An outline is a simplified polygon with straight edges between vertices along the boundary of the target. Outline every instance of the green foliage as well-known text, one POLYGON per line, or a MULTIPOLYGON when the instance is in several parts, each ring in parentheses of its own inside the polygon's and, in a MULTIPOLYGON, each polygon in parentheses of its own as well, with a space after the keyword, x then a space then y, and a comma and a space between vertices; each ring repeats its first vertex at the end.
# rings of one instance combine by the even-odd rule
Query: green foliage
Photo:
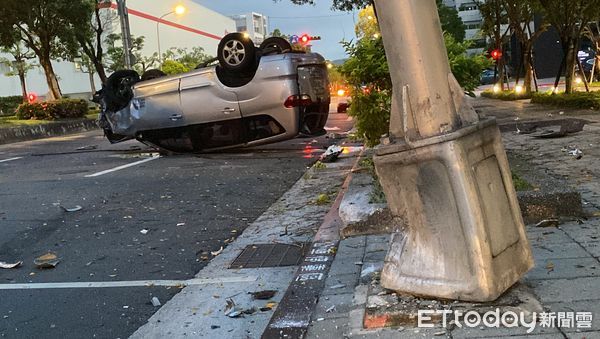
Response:
POLYGON ((517 100, 528 99, 532 97, 532 95, 525 92, 518 94, 514 91, 501 91, 496 93, 492 91, 488 90, 485 91, 481 93, 482 98, 483 97, 502 100, 505 101, 513 101, 517 100))
POLYGON ((382 38, 374 39, 365 38, 360 40, 356 43, 348 42, 341 42, 350 58, 339 68, 340 73, 345 77, 349 84, 357 89, 364 85, 374 89, 391 90, 392 84, 389 72, 389 68, 385 54, 382 38))
POLYGON ((470 42, 458 42, 453 36, 445 32, 444 37, 450 65, 452 72, 461 86, 469 95, 474 96, 473 92, 480 84, 480 76, 483 70, 492 65, 491 61, 483 55, 467 55, 467 50, 470 46, 470 42))
POLYGON ((14 115, 15 113, 16 108, 23 102, 23 97, 21 96, 9 96, 7 97, 0 97, 0 115, 6 116, 7 115, 14 115))
POLYGON ((23 120, 54 120, 70 118, 81 118, 88 114, 88 104, 85 100, 79 99, 60 99, 62 100, 32 103, 23 103, 17 108, 16 115, 17 118, 23 120))
POLYGON ((391 90, 383 90, 368 92, 366 93, 359 89, 354 89, 352 93, 352 104, 348 112, 350 116, 354 117, 356 121, 355 126, 359 134, 364 137, 366 145, 371 147, 377 145, 380 141, 381 136, 388 132, 391 108, 391 90))
POLYGON ((516 191, 526 191, 530 190, 534 188, 531 184, 522 178, 516 173, 515 172, 511 172, 512 174, 512 178, 514 187, 516 191))
MULTIPOLYGON (((372 0, 333 0, 332 8, 342 11, 351 11, 355 9, 360 9, 365 7, 368 5, 372 4, 372 0)), ((302 5, 306 4, 313 5, 315 4, 315 0, 290 0, 293 4, 302 5)), ((275 3, 282 0, 274 0, 275 3)))
POLYGON ((588 109, 600 110, 600 92, 575 92, 571 93, 559 93, 555 94, 549 93, 534 93, 530 102, 545 105, 556 106, 558 107, 588 109))
POLYGON ((175 71, 180 71, 180 73, 186 72, 195 69, 200 64, 212 58, 212 56, 205 54, 203 48, 199 47, 195 47, 190 51, 186 48, 172 48, 163 54, 162 59, 164 61, 162 67, 163 72, 170 74, 179 74, 177 73, 170 73, 164 68, 168 61, 173 61, 167 65, 168 69, 175 71), (184 68, 186 70, 181 72, 184 68))
MULTIPOLYGON (((107 53, 106 58, 109 63, 108 70, 114 72, 125 68, 124 63, 124 52, 121 43, 121 34, 109 34, 105 40, 107 47, 107 53)), ((156 52, 151 56, 145 56, 141 53, 145 42, 145 37, 143 36, 136 37, 132 35, 132 45, 131 52, 135 60, 133 67, 137 72, 141 74, 155 66, 158 61, 158 56, 156 52)))
POLYGON ((456 9, 451 7, 445 6, 441 0, 436 0, 437 6, 442 28, 442 30, 454 38, 455 41, 462 42, 464 41, 466 32, 461 18, 460 18, 456 9))
POLYGON ((161 69, 165 74, 170 75, 174 75, 184 73, 189 71, 190 69, 188 68, 183 64, 177 61, 171 60, 165 60, 162 65, 161 69))

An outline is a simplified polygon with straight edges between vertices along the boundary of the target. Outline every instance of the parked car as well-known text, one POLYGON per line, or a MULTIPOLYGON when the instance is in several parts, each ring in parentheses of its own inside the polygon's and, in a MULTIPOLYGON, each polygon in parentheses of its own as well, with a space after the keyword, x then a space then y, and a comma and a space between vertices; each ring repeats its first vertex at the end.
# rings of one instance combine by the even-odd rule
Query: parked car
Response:
MULTIPOLYGON (((581 62, 583 69, 583 73, 588 81, 592 81, 591 78, 591 73, 593 69, 594 71, 594 77, 593 81, 599 81, 600 79, 600 70, 597 68, 598 64, 597 66, 596 64, 596 70, 594 65, 595 63, 595 57, 592 57, 592 58, 581 60, 581 62)), ((579 65, 576 65, 575 68, 576 76, 581 77, 581 73, 579 69, 579 65)))
POLYGON ((167 76, 159 70, 151 70, 140 76, 132 70, 118 71, 111 75, 102 90, 96 96, 96 100, 102 104, 100 123, 109 141, 114 143, 132 139, 174 152, 200 152, 227 148, 253 146, 287 140, 302 134, 313 136, 324 135, 330 106, 329 82, 325 60, 320 54, 294 52, 286 40, 279 38, 269 38, 257 48, 250 39, 239 33, 230 33, 222 39, 218 48, 218 64, 214 66, 202 65, 190 72, 174 76, 167 76))
MULTIPOLYGON (((480 76, 480 84, 482 85, 486 85, 493 84, 500 81, 500 74, 493 69, 486 69, 484 70, 483 70, 480 76)), ((512 73, 510 68, 508 66, 506 69, 507 73, 505 74, 506 80, 504 81, 507 81, 509 77, 510 78, 512 73)))

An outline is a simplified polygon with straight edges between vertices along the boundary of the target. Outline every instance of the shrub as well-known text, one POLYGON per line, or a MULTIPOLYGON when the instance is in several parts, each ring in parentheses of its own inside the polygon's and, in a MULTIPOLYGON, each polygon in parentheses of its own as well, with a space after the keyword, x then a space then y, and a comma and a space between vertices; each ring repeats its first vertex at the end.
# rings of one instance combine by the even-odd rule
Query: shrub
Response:
POLYGON ((53 120, 69 118, 83 118, 88 112, 88 105, 86 101, 81 99, 60 99, 62 100, 53 101, 30 103, 23 103, 17 108, 16 115, 18 119, 25 120, 53 120))
POLYGON ((23 101, 23 97, 21 96, 10 96, 6 97, 0 97, 0 115, 14 115, 17 108, 23 101))
POLYGON ((600 110, 600 92, 575 92, 570 94, 562 93, 558 93, 554 94, 550 93, 534 93, 531 102, 539 104, 563 107, 568 107, 586 109, 591 109, 600 110))
POLYGON ((391 91, 386 90, 374 91, 366 93, 360 90, 355 90, 352 94, 352 104, 348 112, 349 115, 355 118, 356 122, 355 126, 359 135, 362 135, 367 146, 371 147, 379 144, 381 136, 389 132, 388 131, 391 109, 391 91))
POLYGON ((498 93, 488 90, 485 91, 481 93, 482 98, 483 97, 502 100, 505 101, 510 101, 526 99, 530 99, 531 95, 524 92, 520 94, 517 94, 517 93, 513 91, 509 91, 505 90, 506 91, 496 92, 498 93))

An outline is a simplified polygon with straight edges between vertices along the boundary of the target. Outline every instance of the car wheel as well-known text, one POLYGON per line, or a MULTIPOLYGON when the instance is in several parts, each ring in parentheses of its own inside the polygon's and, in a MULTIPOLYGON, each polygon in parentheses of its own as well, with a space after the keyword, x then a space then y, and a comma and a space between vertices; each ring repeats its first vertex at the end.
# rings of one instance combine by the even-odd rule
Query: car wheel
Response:
POLYGON ((288 52, 292 50, 292 46, 286 39, 279 37, 271 37, 264 40, 260 45, 260 49, 268 53, 274 51, 280 54, 288 52))
POLYGON ((246 71, 251 69, 256 66, 256 49, 252 41, 241 33, 229 33, 220 42, 218 48, 218 57, 220 65, 225 69, 231 71, 246 71))
POLYGON ((141 79, 141 81, 145 81, 154 79, 166 76, 167 74, 162 71, 158 69, 150 69, 142 74, 141 79))
POLYGON ((113 73, 107 80, 105 87, 106 106, 107 110, 115 112, 127 106, 133 97, 132 86, 140 80, 139 74, 132 70, 121 70, 113 73))

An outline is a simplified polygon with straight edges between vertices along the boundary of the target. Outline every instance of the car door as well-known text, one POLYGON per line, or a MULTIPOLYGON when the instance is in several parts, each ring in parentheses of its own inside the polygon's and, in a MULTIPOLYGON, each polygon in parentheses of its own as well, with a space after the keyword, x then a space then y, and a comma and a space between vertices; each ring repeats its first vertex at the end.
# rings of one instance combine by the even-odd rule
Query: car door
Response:
POLYGON ((181 79, 180 88, 181 105, 184 118, 189 129, 193 131, 195 142, 201 145, 201 149, 209 149, 230 146, 244 143, 244 136, 241 119, 242 118, 238 101, 236 94, 217 80, 215 70, 211 68, 202 70, 184 75, 181 79))

